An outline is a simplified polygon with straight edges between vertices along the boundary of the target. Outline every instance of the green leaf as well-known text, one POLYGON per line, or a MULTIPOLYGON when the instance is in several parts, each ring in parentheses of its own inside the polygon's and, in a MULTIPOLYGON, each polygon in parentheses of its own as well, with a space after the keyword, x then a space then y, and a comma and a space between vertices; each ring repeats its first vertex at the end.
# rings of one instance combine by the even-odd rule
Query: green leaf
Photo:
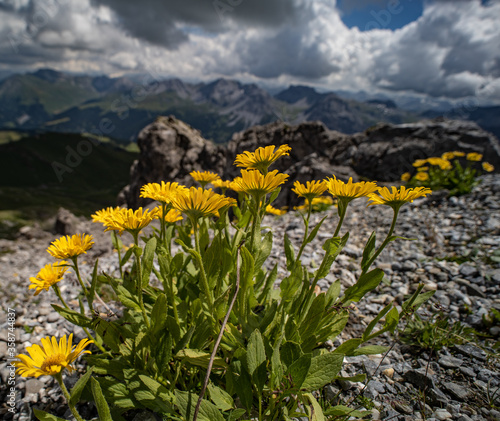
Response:
POLYGON ((342 344, 333 351, 334 354, 343 354, 347 356, 351 356, 353 354, 354 350, 358 348, 363 342, 363 340, 358 338, 354 338, 348 340, 342 344))
MULTIPOLYGON (((182 415, 189 421, 193 419, 195 409, 199 396, 193 393, 181 391, 176 389, 175 392, 176 403, 182 415)), ((225 421, 222 415, 215 405, 208 401, 203 399, 200 406, 197 421, 225 421)))
POLYGON ((321 226, 325 220, 328 216, 327 214, 326 216, 322 218, 320 222, 316 225, 309 235, 307 239, 305 244, 307 244, 311 242, 316 236, 321 226))
POLYGON ((127 308, 140 312, 141 310, 140 306, 137 300, 137 297, 134 295, 122 285, 118 285, 116 288, 116 291, 118 298, 122 304, 124 304, 127 308))
POLYGON ((332 265, 336 258, 342 250, 346 244, 350 235, 348 231, 342 238, 338 237, 334 237, 325 241, 323 248, 326 252, 323 261, 315 275, 315 279, 321 279, 325 277, 330 271, 332 265))
POLYGON ((369 323, 365 330, 363 334, 363 341, 367 341, 376 324, 387 314, 392 307, 392 303, 390 303, 380 311, 378 315, 369 323))
POLYGON ((384 346, 373 345, 369 345, 364 347, 358 348, 352 352, 351 356, 366 355, 370 355, 381 354, 385 353, 388 349, 388 347, 384 346))
POLYGON ((247 412, 245 410, 241 408, 238 408, 236 409, 230 413, 230 414, 227 421, 236 421, 247 412))
POLYGON ((134 248, 132 247, 130 247, 125 253, 121 260, 121 266, 124 266, 128 261, 132 255, 134 248))
POLYGON ((100 387, 99 383, 96 379, 92 378, 91 381, 91 386, 92 392, 97 409, 99 416, 99 421, 112 421, 110 412, 109 407, 100 387))
POLYGON ((369 414, 371 414, 371 411, 365 411, 355 410, 352 408, 342 405, 337 405, 333 407, 332 407, 325 411, 325 415, 330 416, 348 416, 356 418, 361 418, 365 417, 369 414))
POLYGON ((81 313, 52 304, 53 309, 58 313, 64 318, 73 324, 82 327, 90 327, 92 320, 82 315, 81 313))
POLYGON ((375 289, 380 283, 385 273, 380 269, 377 268, 367 273, 362 275, 357 282, 357 283, 347 289, 342 300, 343 303, 350 301, 358 302, 365 294, 375 289))
POLYGON ((226 376, 228 380, 227 382, 228 384, 230 380, 233 385, 234 393, 231 394, 238 396, 241 402, 242 406, 246 408, 248 413, 251 413, 253 399, 252 386, 252 382, 250 376, 248 372, 244 367, 241 361, 236 360, 236 361, 233 360, 228 371, 226 376))
POLYGON ((84 375, 78 379, 78 380, 73 387, 70 394, 70 402, 68 402, 72 405, 76 405, 79 402, 82 392, 91 376, 93 367, 89 367, 84 375))
POLYGON ((344 354, 338 354, 329 353, 321 355, 312 358, 309 370, 301 388, 311 392, 321 389, 327 384, 333 381, 341 369, 344 357, 344 354))
POLYGON ((335 377, 335 380, 344 380, 354 382, 362 382, 366 380, 366 374, 359 374, 352 376, 348 377, 338 376, 335 377))
POLYGON ((311 393, 305 393, 304 395, 309 401, 312 406, 312 414, 310 420, 313 421, 325 421, 325 417, 322 409, 320 405, 311 393))
POLYGON ((311 363, 312 356, 310 353, 303 355, 298 359, 289 367, 288 372, 291 376, 293 385, 293 388, 300 389, 307 376, 311 363))
POLYGON ((249 372, 256 386, 261 394, 265 383, 267 379, 266 358, 264 343, 260 331, 256 329, 250 336, 250 337, 247 349, 247 364, 249 372))
POLYGON ((257 251, 257 255, 255 259, 255 263, 254 265, 256 269, 261 268, 264 263, 270 255, 272 249, 273 239, 273 234, 271 230, 265 234, 263 239, 261 243, 260 249, 257 251))
MULTIPOLYGON (((193 365, 201 367, 207 369, 211 354, 199 350, 193 349, 182 349, 174 356, 178 359, 180 359, 184 362, 187 362, 193 365)), ((224 368, 228 366, 223 359, 219 357, 214 358, 213 366, 215 367, 224 368)))
POLYGON ((135 398, 146 406, 158 412, 169 413, 174 412, 172 405, 175 396, 165 387, 154 379, 142 374, 138 374, 137 376, 141 383, 141 389, 134 392, 135 398), (149 401, 147 404, 143 401, 149 401))
POLYGON ((168 311, 167 302, 167 298, 165 294, 161 293, 158 296, 151 312, 151 332, 154 334, 159 332, 164 329, 166 323, 167 309, 168 311))
POLYGON ((210 398, 219 410, 223 411, 227 411, 234 408, 234 402, 231 396, 224 390, 216 386, 211 383, 207 385, 210 398))
POLYGON ((53 415, 41 410, 37 409, 38 408, 33 408, 34 413, 37 419, 41 421, 68 421, 64 419, 53 415))
POLYGON ((290 270, 294 266, 295 262, 295 254, 292 243, 291 242, 289 238, 288 234, 285 233, 284 238, 284 245, 285 253, 287 264, 287 269, 290 270))
MULTIPOLYGON (((320 294, 315 297, 310 306, 306 316, 303 321, 299 327, 299 333, 301 338, 304 339, 309 337, 315 334, 317 329, 324 314, 325 310, 325 306, 326 294, 320 294)), ((307 309, 302 310, 307 312, 307 309)))
POLYGON ((142 271, 141 278, 142 282, 141 283, 142 287, 148 286, 153 264, 156 247, 156 238, 152 237, 146 244, 144 250, 144 254, 142 260, 142 271))
POLYGON ((424 284, 419 284, 417 289, 411 297, 402 304, 402 308, 403 312, 412 311, 418 310, 419 306, 429 299, 434 295, 435 291, 430 291, 420 294, 424 287, 424 284))
POLYGON ((289 367, 303 354, 301 350, 300 345, 294 342, 289 341, 282 345, 280 352, 281 356, 281 361, 283 361, 286 366, 289 367))

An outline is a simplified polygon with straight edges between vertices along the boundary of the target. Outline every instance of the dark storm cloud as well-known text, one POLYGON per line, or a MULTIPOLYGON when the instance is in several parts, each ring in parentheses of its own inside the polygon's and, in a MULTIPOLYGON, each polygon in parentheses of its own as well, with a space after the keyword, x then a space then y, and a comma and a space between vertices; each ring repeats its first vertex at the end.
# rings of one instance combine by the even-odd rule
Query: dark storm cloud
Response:
POLYGON ((188 40, 189 35, 183 27, 184 25, 197 27, 205 31, 214 33, 226 31, 230 22, 237 22, 249 26, 278 26, 292 18, 296 12, 293 1, 287 0, 197 0, 174 0, 170 1, 160 0, 142 0, 139 8, 136 0, 92 0, 94 5, 104 5, 109 7, 116 13, 123 28, 132 35, 148 42, 170 48, 174 48, 188 40))

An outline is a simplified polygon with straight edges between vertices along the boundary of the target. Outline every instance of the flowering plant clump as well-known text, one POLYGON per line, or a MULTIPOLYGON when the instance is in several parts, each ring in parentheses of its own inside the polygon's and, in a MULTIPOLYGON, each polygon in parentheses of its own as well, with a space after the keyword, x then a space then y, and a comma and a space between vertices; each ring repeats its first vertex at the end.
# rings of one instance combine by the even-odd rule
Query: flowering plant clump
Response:
POLYGON ((482 161, 483 155, 475 152, 467 153, 460 151, 444 152, 441 157, 432 157, 425 159, 418 159, 412 164, 415 169, 414 173, 407 172, 401 175, 401 180, 407 182, 408 187, 424 186, 434 190, 443 189, 449 190, 449 196, 461 195, 469 193, 479 182, 477 178, 482 171, 489 172, 494 171, 494 166, 487 162, 482 161))
MULTIPOLYGON (((382 189, 373 182, 344 182, 333 176, 327 179, 294 184, 293 192, 307 201, 300 214, 304 223, 304 235, 300 244, 294 244, 285 232, 284 241, 285 269, 269 262, 274 240, 274 232, 261 226, 265 213, 282 213, 272 206, 289 176, 268 168, 280 157, 288 154, 290 147, 283 145, 275 151, 274 145, 238 155, 235 164, 242 167, 241 175, 230 182, 213 179, 213 188, 230 189, 238 193, 238 201, 210 189, 180 186, 173 183, 151 184, 142 188, 142 194, 158 201, 160 205, 151 211, 110 208, 96 212, 92 219, 111 231, 118 254, 119 277, 99 271, 97 261, 90 279, 82 279, 78 271, 78 256, 91 246, 87 240, 81 247, 59 247, 57 255, 72 261, 72 265, 58 262, 74 269, 81 287, 80 305, 72 307, 65 303, 56 288, 64 273, 55 265, 40 272, 31 287, 41 291, 53 287, 63 306, 53 305, 54 310, 86 332, 88 339, 74 348, 70 343, 44 340, 45 352, 29 348, 32 360, 20 355, 19 372, 24 375, 51 374, 60 380, 61 374, 91 341, 99 349, 84 357, 90 367, 71 393, 64 392, 73 411, 78 398, 94 396, 101 420, 120 419, 130 411, 145 407, 167 420, 233 421, 240 420, 290 420, 296 416, 319 420, 367 416, 368 412, 342 405, 319 404, 317 391, 339 378, 345 356, 384 353, 388 348, 366 343, 386 332, 394 332, 400 320, 431 296, 432 292, 421 294, 423 285, 400 308, 390 303, 369 323, 361 337, 348 340, 331 352, 324 345, 342 333, 349 319, 351 305, 376 289, 384 275, 383 270, 371 266, 386 246, 401 237, 393 236, 400 207, 432 192, 427 187, 382 189), (340 235, 351 201, 369 198, 372 205, 384 205, 393 209, 393 221, 381 243, 377 242, 375 231, 368 239, 359 264, 359 277, 354 285, 344 289, 339 279, 325 291, 318 290, 318 282, 329 274, 335 260, 349 241, 349 231, 340 235), (301 263, 305 247, 315 239, 325 220, 333 217, 337 220, 336 230, 328 236, 322 247, 323 258, 318 268, 301 263), (336 216, 326 212, 324 218, 314 226, 310 222, 315 200, 337 201, 336 216), (101 300, 98 293, 103 286, 112 289, 119 308, 113 309, 101 300), (132 236, 133 244, 125 252, 120 236, 132 236), (96 300, 107 307, 109 316, 103 317, 95 305, 96 300), (93 395, 84 393, 89 378, 93 395)), ((208 176, 202 175, 198 181, 208 183, 208 176)), ((356 381, 365 381, 365 375, 360 373, 356 381)), ((40 419, 50 419, 45 415, 37 413, 40 419)))

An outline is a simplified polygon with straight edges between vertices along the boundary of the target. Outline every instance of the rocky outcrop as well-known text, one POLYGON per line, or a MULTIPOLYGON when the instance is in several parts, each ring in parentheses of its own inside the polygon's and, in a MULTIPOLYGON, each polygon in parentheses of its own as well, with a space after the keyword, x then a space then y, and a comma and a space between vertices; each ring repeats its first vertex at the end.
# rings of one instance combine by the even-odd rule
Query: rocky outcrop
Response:
MULTIPOLYGON (((399 181, 402 173, 412 169, 412 163, 417 159, 440 155, 444 152, 456 150, 482 153, 486 160, 500 169, 500 145, 498 139, 472 122, 437 119, 398 125, 380 124, 364 132, 350 135, 330 130, 320 122, 308 122, 293 126, 278 121, 264 126, 256 126, 234 135, 225 149, 203 139, 198 131, 171 117, 163 117, 144 129, 139 136, 138 143, 141 150, 140 159, 132 166, 132 182, 121 192, 121 201, 131 207, 136 207, 146 203, 138 199, 141 185, 149 182, 168 181, 178 181, 187 185, 193 184, 189 172, 196 170, 208 170, 216 172, 226 179, 232 179, 240 174, 240 168, 233 166, 236 156, 245 151, 252 151, 259 147, 287 144, 292 148, 290 155, 279 159, 271 168, 289 174, 288 186, 292 186, 295 180, 303 182, 314 179, 322 179, 333 174, 346 182, 350 176, 355 180, 366 179, 390 182, 399 181)), ((296 205, 297 199, 288 187, 280 196, 276 206, 296 205)))
POLYGON ((382 124, 358 134, 352 135, 352 141, 356 145, 351 155, 345 157, 347 163, 361 176, 382 181, 392 181, 399 180, 399 176, 404 172, 412 169, 412 164, 415 160, 432 156, 439 156, 446 151, 460 150, 466 152, 477 152, 484 155, 484 159, 500 169, 500 143, 496 137, 480 128, 477 124, 469 121, 447 120, 439 118, 432 120, 426 120, 410 124, 392 125, 382 124))
POLYGON ((176 181, 189 186, 193 183, 192 178, 188 175, 192 171, 212 170, 222 175, 225 165, 225 150, 202 137, 199 131, 194 129, 185 123, 171 116, 167 117, 160 117, 153 123, 144 128, 139 134, 137 142, 140 149, 140 158, 131 166, 131 183, 123 189, 118 198, 118 204, 127 204, 131 209, 147 204, 148 200, 140 198, 140 190, 143 185, 151 182, 168 181, 176 181))

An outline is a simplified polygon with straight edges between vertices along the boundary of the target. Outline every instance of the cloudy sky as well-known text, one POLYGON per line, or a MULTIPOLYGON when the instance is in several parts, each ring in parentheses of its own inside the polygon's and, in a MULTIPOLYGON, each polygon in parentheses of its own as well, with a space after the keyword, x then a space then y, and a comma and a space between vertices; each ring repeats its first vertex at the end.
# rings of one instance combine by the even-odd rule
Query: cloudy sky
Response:
POLYGON ((407 92, 456 99, 471 96, 500 103, 500 0, 206 0, 0 0, 0 73, 31 71, 44 66, 64 71, 118 75, 148 71, 163 77, 178 77, 188 80, 212 80, 219 77, 226 77, 273 86, 305 84, 325 89, 407 92))

